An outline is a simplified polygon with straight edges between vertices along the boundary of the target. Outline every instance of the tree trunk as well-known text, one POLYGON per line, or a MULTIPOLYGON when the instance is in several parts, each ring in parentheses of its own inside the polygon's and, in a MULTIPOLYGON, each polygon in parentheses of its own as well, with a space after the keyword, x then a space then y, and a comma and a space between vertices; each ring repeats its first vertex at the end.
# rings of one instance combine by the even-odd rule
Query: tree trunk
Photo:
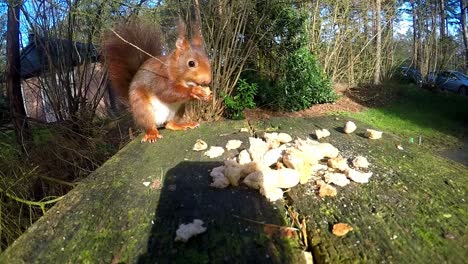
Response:
POLYGON ((381 19, 381 0, 376 0, 375 16, 376 30, 376 59, 375 66, 374 79, 373 83, 376 85, 380 84, 381 61, 381 55, 382 43, 381 38, 382 34, 381 19))
POLYGON ((7 93, 10 104, 10 111, 13 125, 15 130, 16 140, 21 147, 22 151, 26 153, 26 147, 31 140, 31 132, 29 128, 26 116, 21 89, 20 64, 20 49, 19 38, 20 34, 19 29, 19 21, 20 1, 10 1, 8 7, 7 38, 7 66, 6 73, 7 93))
POLYGON ((412 0, 410 1, 411 5, 412 13, 413 35, 413 57, 412 62, 415 66, 417 64, 418 60, 418 40, 417 36, 418 28, 417 17, 416 8, 414 0, 412 0))
POLYGON ((460 18, 462 30, 463 40, 464 44, 465 58, 465 74, 468 70, 468 35, 467 16, 468 2, 465 0, 460 0, 461 14, 461 18, 460 18))
MULTIPOLYGON (((443 39, 446 35, 446 16, 445 5, 445 1, 443 0, 439 0, 440 10, 439 8, 440 16, 440 38, 443 39)), ((462 1, 464 0, 460 0, 462 1)))

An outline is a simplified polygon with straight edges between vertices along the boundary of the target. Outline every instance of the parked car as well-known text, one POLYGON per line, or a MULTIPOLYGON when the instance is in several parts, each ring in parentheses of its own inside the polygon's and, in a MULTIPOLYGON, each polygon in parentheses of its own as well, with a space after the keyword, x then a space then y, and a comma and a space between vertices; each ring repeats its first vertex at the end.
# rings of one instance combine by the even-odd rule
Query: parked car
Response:
POLYGON ((400 69, 400 73, 403 80, 416 84, 418 87, 422 87, 423 83, 423 77, 421 73, 417 69, 409 67, 401 67, 400 69))
POLYGON ((439 89, 453 92, 458 93, 458 94, 467 96, 468 94, 468 77, 462 73, 457 71, 441 71, 437 76, 435 80, 435 84, 439 89))

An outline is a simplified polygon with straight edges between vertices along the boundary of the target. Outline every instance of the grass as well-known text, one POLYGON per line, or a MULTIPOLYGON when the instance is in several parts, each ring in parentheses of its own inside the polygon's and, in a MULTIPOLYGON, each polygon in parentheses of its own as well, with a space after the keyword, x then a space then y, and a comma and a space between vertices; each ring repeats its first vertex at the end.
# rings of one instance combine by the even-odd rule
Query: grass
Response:
POLYGON ((464 97, 448 93, 436 93, 414 87, 410 85, 396 85, 394 84, 387 87, 400 95, 384 107, 378 108, 371 108, 362 112, 356 113, 343 113, 344 115, 352 117, 372 125, 378 129, 400 135, 408 139, 413 138, 414 142, 418 142, 418 137, 421 136, 423 145, 431 149, 440 151, 445 149, 454 147, 460 144, 467 130, 468 122, 468 97, 464 97))

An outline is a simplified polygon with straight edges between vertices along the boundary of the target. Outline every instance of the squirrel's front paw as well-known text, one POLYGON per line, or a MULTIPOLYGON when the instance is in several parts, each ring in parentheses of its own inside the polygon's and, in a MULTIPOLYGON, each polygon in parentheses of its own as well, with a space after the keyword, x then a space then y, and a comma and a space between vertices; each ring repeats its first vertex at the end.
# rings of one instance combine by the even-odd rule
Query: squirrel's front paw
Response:
POLYGON ((206 101, 210 101, 212 98, 212 92, 209 87, 195 86, 197 87, 192 88, 191 95, 194 98, 198 100, 206 101))

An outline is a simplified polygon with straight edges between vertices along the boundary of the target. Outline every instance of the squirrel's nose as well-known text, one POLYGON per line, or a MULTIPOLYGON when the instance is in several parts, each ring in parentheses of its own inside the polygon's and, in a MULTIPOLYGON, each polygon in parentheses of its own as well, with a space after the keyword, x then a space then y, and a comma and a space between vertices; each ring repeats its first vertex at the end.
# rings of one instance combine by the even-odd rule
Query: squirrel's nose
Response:
POLYGON ((211 76, 205 76, 201 78, 199 84, 203 85, 207 85, 210 84, 211 80, 211 76))

